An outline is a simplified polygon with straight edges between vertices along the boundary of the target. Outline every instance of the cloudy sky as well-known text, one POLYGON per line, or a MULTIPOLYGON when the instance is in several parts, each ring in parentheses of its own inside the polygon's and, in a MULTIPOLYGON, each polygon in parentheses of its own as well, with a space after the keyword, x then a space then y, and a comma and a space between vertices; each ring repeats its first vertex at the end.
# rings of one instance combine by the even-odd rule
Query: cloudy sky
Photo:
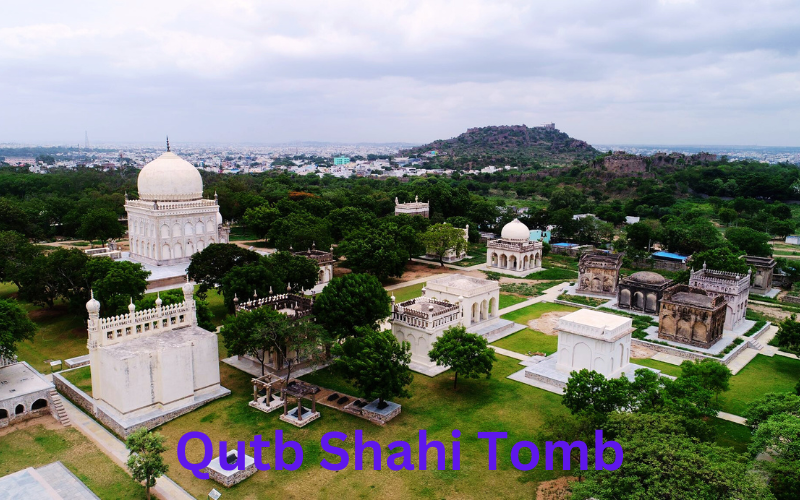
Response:
POLYGON ((306 0, 302 1, 248 0, 3 1, 0 18, 0 142, 81 143, 86 129, 92 142, 160 142, 167 132, 175 142, 277 142, 303 140, 343 142, 422 142, 454 136, 473 126, 554 122, 559 129, 591 143, 668 144, 747 144, 800 146, 800 1, 604 0, 424 0, 306 0))

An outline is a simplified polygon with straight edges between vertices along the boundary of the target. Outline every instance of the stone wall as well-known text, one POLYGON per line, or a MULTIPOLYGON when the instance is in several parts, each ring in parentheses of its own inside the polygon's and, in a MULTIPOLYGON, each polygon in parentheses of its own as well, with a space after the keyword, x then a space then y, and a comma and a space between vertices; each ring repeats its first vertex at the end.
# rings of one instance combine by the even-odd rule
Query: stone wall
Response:
POLYGON ((784 302, 784 303, 800 305, 800 297, 797 296, 785 295, 784 296, 780 298, 780 302, 784 302))
POLYGON ((242 481, 255 474, 257 470, 255 463, 248 465, 244 470, 238 470, 233 474, 227 477, 210 468, 204 470, 209 474, 209 478, 228 488, 242 481))

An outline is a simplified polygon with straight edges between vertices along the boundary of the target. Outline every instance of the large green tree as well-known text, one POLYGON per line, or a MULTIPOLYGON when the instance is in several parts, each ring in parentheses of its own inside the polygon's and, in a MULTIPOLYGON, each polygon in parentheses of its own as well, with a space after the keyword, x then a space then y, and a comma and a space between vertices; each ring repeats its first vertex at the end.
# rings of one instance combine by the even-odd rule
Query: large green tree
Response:
POLYGON ((110 239, 114 239, 122 237, 125 233, 125 229, 119 221, 119 216, 113 211, 103 208, 96 208, 85 214, 81 219, 81 224, 78 232, 79 236, 92 242, 96 240, 100 240, 104 242, 110 239))
POLYGON ((431 361, 436 362, 437 366, 448 366, 454 373, 454 389, 457 389, 457 380, 459 374, 466 378, 476 379, 481 375, 490 376, 496 357, 493 349, 489 347, 486 338, 476 334, 468 333, 464 326, 454 326, 445 330, 442 335, 432 345, 429 355, 431 361))
POLYGON ((365 332, 358 327, 366 327, 373 330, 377 330, 379 322, 387 318, 390 313, 390 298, 375 276, 364 274, 349 274, 332 279, 317 297, 314 303, 314 314, 317 320, 328 332, 335 339, 342 339, 365 332))
POLYGON ((444 265, 443 259, 449 250, 458 255, 467 248, 467 242, 464 236, 464 231, 451 225, 446 223, 432 225, 425 232, 420 234, 419 237, 428 254, 436 256, 443 267, 444 265))
POLYGON ((319 248, 329 248, 333 242, 330 232, 330 225, 328 221, 305 212, 294 212, 275 221, 268 234, 268 239, 274 247, 280 250, 305 250, 315 245, 319 248))
POLYGON ((41 252, 37 247, 29 242, 28 238, 17 232, 13 231, 0 231, 0 282, 13 282, 20 288, 20 274, 26 269, 41 252))
POLYGON ((729 382, 733 372, 725 365, 715 360, 708 359, 704 359, 700 361, 694 361, 686 360, 681 364, 682 372, 681 377, 686 378, 694 378, 701 387, 714 393, 718 399, 719 393, 729 390, 730 387, 729 382))
MULTIPOLYGON (((89 288, 94 291, 94 296, 101 304, 101 316, 111 316, 126 313, 128 304, 142 299, 147 287, 147 280, 151 273, 143 268, 140 264, 127 261, 116 261, 106 258, 92 258, 87 263, 85 268, 86 278, 89 288)), ((89 299, 84 295, 77 300, 89 299)))
POLYGON ((752 458, 766 453, 768 459, 756 461, 757 467, 768 474, 770 488, 775 497, 780 500, 795 499, 800 488, 800 397, 789 393, 769 394, 750 405, 746 413, 748 425, 753 429, 753 438, 749 448, 752 458))
POLYGON ((778 346, 789 352, 800 354, 800 322, 796 322, 796 315, 792 314, 789 318, 786 318, 780 322, 778 331, 775 337, 775 340, 778 346))
POLYGON ((279 210, 266 204, 257 207, 249 208, 245 211, 243 218, 244 224, 260 238, 265 238, 275 221, 281 217, 279 210))
POLYGON ((352 380, 365 399, 379 399, 379 408, 384 407, 384 400, 396 397, 411 397, 406 387, 412 382, 413 376, 408 366, 411 356, 408 342, 399 343, 390 330, 377 331, 367 327, 358 327, 356 336, 348 338, 344 343, 334 345, 334 354, 338 356, 336 366, 346 378, 352 380))
POLYGON ((15 301, 10 299, 0 299, 0 357, 12 358, 16 352, 18 343, 27 340, 32 340, 36 331, 36 325, 29 319, 27 314, 23 308, 15 301))
POLYGON ((134 480, 144 483, 148 500, 150 499, 150 488, 156 484, 156 480, 168 472, 170 466, 164 462, 162 454, 167 450, 165 444, 166 438, 158 432, 152 432, 142 426, 126 438, 126 446, 129 451, 127 466, 134 480))
POLYGON ((406 263, 409 259, 409 254, 395 239, 391 233, 384 231, 362 229, 350 232, 347 237, 337 248, 337 254, 345 256, 347 260, 346 265, 353 271, 357 273, 368 273, 376 276, 379 280, 384 281, 390 277, 399 277, 404 273, 406 263))
POLYGON ((770 240, 770 236, 763 232, 752 229, 748 227, 730 227, 725 232, 725 237, 734 247, 748 255, 768 257, 772 255, 772 246, 769 244, 770 240))
POLYGON ((261 366, 261 375, 265 375, 265 361, 276 345, 282 345, 284 339, 288 336, 289 326, 289 320, 287 316, 268 307, 263 307, 248 311, 242 311, 235 315, 231 315, 226 318, 220 332, 226 349, 230 355, 248 355, 258 360, 261 366))
POLYGON ((217 243, 210 245, 201 251, 193 255, 188 270, 189 278, 199 284, 199 292, 203 297, 209 289, 216 289, 221 285, 224 277, 234 268, 258 261, 261 256, 257 253, 233 244, 217 243))

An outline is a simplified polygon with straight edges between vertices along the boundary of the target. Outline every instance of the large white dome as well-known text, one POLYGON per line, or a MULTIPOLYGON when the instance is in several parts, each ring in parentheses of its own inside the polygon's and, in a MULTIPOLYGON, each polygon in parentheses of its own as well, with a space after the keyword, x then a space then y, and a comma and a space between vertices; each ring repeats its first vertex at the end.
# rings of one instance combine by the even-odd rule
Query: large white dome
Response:
POLYGON ((174 153, 168 151, 146 165, 138 175, 138 187, 139 199, 147 201, 187 201, 202 199, 203 184, 200 173, 194 166, 174 153))
POLYGON ((504 226, 501 232, 501 239, 505 240, 526 241, 530 239, 530 232, 527 226, 518 219, 515 219, 504 226))

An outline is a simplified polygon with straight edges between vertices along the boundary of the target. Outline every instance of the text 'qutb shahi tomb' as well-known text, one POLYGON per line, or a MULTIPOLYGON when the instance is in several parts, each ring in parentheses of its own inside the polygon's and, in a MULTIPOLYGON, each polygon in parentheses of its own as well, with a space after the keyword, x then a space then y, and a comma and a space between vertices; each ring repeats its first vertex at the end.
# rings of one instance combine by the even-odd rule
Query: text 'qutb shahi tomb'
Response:
POLYGON ((160 298, 156 300, 156 307, 138 312, 131 303, 128 314, 107 318, 100 318, 100 303, 93 298, 86 305, 88 313, 88 342, 91 372, 91 398, 75 393, 75 388, 66 385, 62 379, 55 377, 57 387, 82 406, 88 403, 94 416, 121 436, 126 436, 139 427, 153 428, 215 399, 230 394, 229 390, 220 385, 220 379, 217 335, 198 326, 192 285, 187 283, 183 288, 184 303, 162 306, 160 298))
POLYGON ((201 251, 210 244, 228 242, 229 228, 224 225, 217 200, 203 199, 203 183, 199 171, 192 165, 169 150, 146 165, 140 172, 138 178, 139 200, 126 200, 125 207, 128 218, 128 230, 130 245, 130 259, 141 263, 160 266, 189 263, 193 254, 201 251))

